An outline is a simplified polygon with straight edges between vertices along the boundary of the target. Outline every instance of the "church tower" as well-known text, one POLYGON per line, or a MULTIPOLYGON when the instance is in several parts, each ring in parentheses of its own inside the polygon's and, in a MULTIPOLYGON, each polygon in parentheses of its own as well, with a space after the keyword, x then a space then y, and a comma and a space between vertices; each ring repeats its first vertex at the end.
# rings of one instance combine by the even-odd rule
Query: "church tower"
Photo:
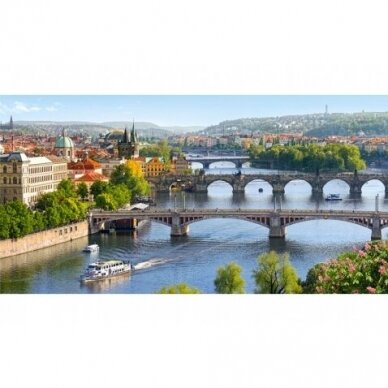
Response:
POLYGON ((132 131, 131 129, 130 136, 128 136, 128 131, 126 127, 125 128, 124 133, 122 139, 118 144, 118 150, 119 156, 120 158, 124 157, 129 159, 130 158, 135 158, 139 157, 139 145, 137 135, 134 127, 134 123, 133 121, 132 131))

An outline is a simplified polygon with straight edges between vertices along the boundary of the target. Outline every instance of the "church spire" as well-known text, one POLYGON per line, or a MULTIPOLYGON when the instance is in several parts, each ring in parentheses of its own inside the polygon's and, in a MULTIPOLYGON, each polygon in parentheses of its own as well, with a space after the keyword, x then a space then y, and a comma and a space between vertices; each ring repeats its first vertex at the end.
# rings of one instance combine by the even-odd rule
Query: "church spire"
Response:
POLYGON ((10 126, 11 131, 13 128, 13 119, 11 114, 10 119, 10 125, 9 123, 10 126))
POLYGON ((134 119, 133 122, 131 133, 131 143, 135 144, 136 142, 137 144, 138 138, 137 140, 137 135, 135 131, 134 123, 134 119))
POLYGON ((129 143, 129 141, 127 127, 125 127, 124 134, 123 133, 122 143, 129 143))

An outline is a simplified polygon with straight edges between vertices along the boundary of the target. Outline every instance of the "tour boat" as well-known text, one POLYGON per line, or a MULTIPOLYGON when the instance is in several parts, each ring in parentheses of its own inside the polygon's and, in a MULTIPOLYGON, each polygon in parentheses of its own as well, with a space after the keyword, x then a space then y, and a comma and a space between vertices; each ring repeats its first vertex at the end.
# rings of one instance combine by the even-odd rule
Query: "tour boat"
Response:
POLYGON ((99 260, 90 264, 81 277, 81 282, 85 282, 96 281, 105 279, 125 274, 129 274, 134 270, 134 266, 128 261, 119 260, 113 259, 108 260, 99 260))
POLYGON ((324 198, 328 201, 335 201, 342 200, 342 197, 341 199, 340 194, 330 194, 324 198))
POLYGON ((99 250, 99 248, 98 244, 92 244, 87 246, 82 250, 85 252, 95 252, 99 250))

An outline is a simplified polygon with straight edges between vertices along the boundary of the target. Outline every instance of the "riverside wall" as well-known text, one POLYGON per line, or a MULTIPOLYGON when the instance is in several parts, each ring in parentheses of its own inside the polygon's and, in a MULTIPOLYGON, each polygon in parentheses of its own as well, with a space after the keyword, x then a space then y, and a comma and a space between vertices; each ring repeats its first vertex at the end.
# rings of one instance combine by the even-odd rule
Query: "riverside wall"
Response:
POLYGON ((84 221, 36 233, 30 234, 22 238, 14 239, 0 240, 0 259, 3 258, 17 255, 63 243, 79 238, 87 236, 89 233, 88 221, 84 221))

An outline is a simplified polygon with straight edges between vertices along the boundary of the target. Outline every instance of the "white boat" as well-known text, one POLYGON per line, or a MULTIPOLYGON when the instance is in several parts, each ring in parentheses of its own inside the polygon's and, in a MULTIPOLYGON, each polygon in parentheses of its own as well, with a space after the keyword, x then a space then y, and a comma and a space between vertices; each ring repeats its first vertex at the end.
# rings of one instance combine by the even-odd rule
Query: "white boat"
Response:
POLYGON ((335 201, 342 200, 342 197, 341 199, 340 194, 330 194, 328 195, 327 195, 325 199, 328 201, 335 201))
POLYGON ((108 260, 99 260, 90 264, 85 271, 83 275, 81 275, 81 282, 88 282, 101 280, 130 273, 134 270, 134 266, 128 261, 119 260, 113 259, 108 260))
POLYGON ((83 252, 95 252, 99 250, 99 248, 98 244, 93 244, 86 246, 83 250, 83 252))

